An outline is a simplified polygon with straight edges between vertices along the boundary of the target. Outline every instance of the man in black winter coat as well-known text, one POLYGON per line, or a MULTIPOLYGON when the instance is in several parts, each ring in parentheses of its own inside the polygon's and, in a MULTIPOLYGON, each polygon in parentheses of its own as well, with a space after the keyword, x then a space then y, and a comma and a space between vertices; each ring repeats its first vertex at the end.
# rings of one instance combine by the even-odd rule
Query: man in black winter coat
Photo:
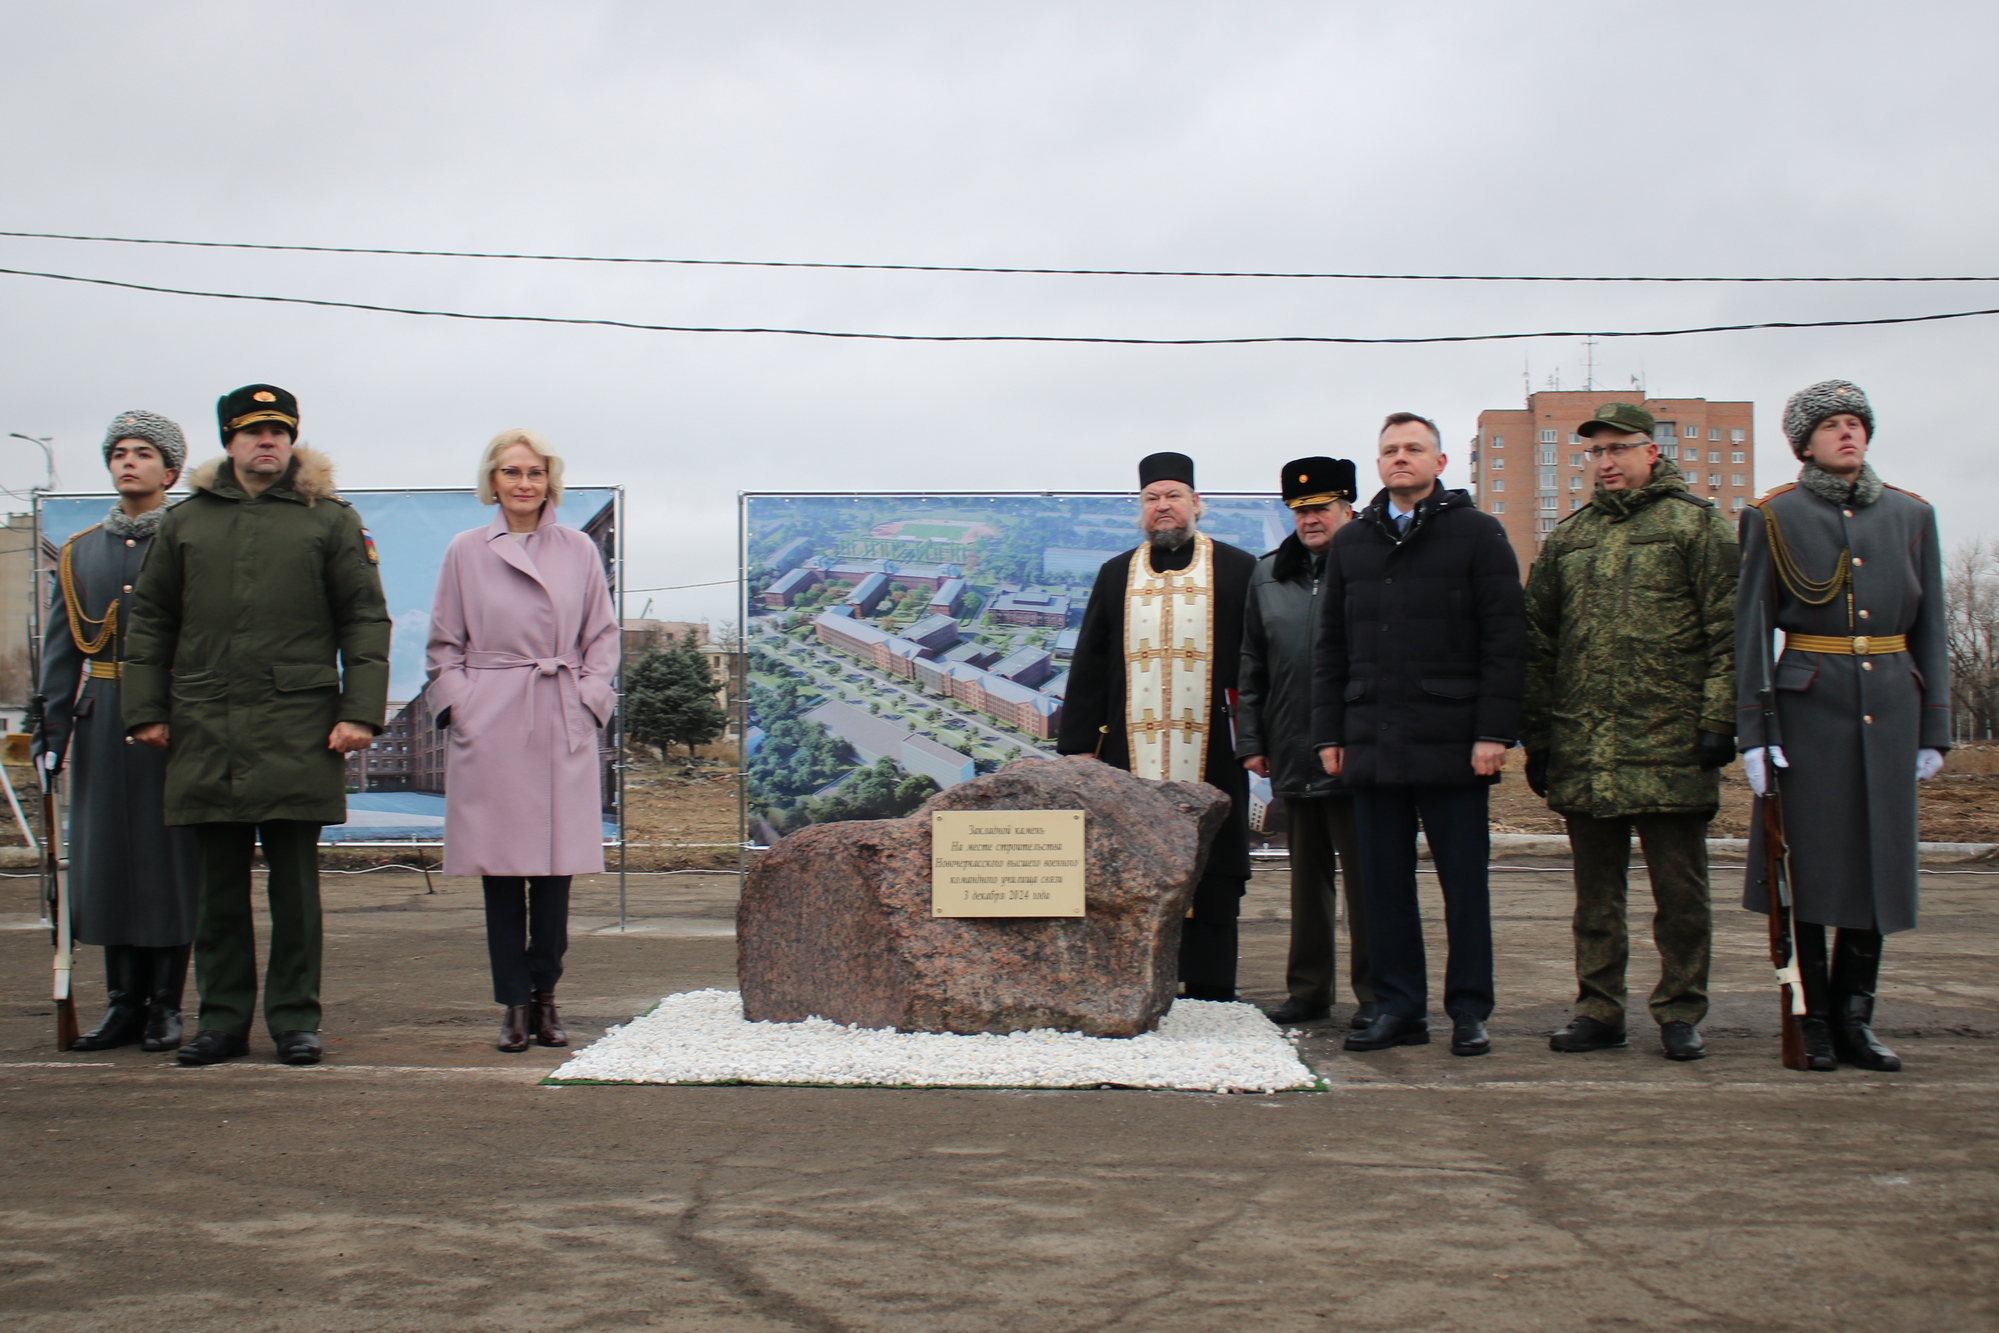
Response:
POLYGON ((1449 948, 1444 993, 1454 1055, 1484 1055, 1491 1047, 1484 1025, 1495 1003, 1488 884, 1488 793, 1519 730, 1526 647, 1524 600, 1516 559, 1499 522, 1476 509, 1465 491, 1443 489, 1438 480, 1447 461, 1434 422, 1406 412, 1385 419, 1376 462, 1385 489, 1336 536, 1329 551, 1316 656, 1312 736, 1326 770, 1354 789, 1377 1013, 1376 1022, 1347 1038, 1346 1048, 1359 1051, 1428 1043, 1428 989, 1416 879, 1416 835, 1420 818, 1443 892, 1449 948))
POLYGON ((1281 494, 1294 517, 1295 532, 1258 560, 1248 589, 1237 713, 1236 753, 1247 770, 1266 778, 1284 806, 1290 877, 1291 927, 1286 973, 1287 1000, 1269 1016, 1281 1026, 1327 1019, 1336 987, 1335 879, 1341 880, 1346 904, 1350 983, 1358 1004, 1350 1026, 1363 1029, 1374 1020, 1375 1006, 1368 962, 1353 795, 1325 771, 1311 743, 1313 658, 1327 551, 1341 526, 1351 520, 1357 473, 1352 460, 1313 457, 1287 462, 1280 477, 1281 494))

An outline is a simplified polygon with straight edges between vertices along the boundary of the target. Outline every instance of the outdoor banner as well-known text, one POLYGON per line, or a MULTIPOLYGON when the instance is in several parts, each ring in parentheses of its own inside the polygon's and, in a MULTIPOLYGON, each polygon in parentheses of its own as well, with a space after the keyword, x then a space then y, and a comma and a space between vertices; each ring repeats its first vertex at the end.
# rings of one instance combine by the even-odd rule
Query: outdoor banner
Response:
MULTIPOLYGON (((430 609, 444 553, 456 533, 489 525, 495 512, 468 490, 341 490, 341 497, 353 505, 374 542, 387 605, 393 622, 389 719, 375 746, 349 759, 348 823, 324 829, 323 841, 437 841, 442 837, 445 772, 443 740, 423 696, 430 609)), ((111 494, 51 494, 38 497, 37 608, 45 611, 53 594, 56 563, 64 541, 101 521, 116 496, 111 494)), ((565 488, 560 520, 589 534, 602 551, 615 605, 621 574, 617 522, 620 499, 618 488, 569 486, 565 488)), ((605 731, 605 806, 607 839, 618 839, 615 771, 609 744, 620 732, 616 717, 605 731)))
MULTIPOLYGON (((743 729, 745 840, 761 846, 812 822, 905 816, 934 793, 1026 755, 1053 752, 1078 627, 1098 570, 1106 559, 1139 543, 1136 498, 1131 493, 742 495, 740 517, 746 693, 743 729)), ((1208 494, 1202 532, 1256 554, 1272 549, 1293 529, 1290 512, 1275 495, 1208 494)), ((1282 825, 1266 780, 1252 777, 1252 827, 1275 838, 1282 825)))

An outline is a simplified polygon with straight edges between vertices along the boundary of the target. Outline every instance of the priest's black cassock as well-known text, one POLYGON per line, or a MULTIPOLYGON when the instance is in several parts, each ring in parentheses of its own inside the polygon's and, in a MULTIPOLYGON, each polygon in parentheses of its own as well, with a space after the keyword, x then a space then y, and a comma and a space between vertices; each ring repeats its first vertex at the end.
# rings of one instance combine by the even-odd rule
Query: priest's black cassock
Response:
MULTIPOLYGON (((1245 604, 1256 557, 1228 544, 1213 541, 1212 658, 1204 780, 1230 796, 1230 814, 1216 837, 1194 896, 1192 917, 1184 923, 1179 974, 1192 998, 1232 998, 1236 980, 1237 919, 1249 875, 1247 774, 1235 757, 1227 699, 1237 684, 1245 604)), ((1127 707, 1125 639, 1129 579, 1133 560, 1149 550, 1152 570, 1162 573, 1187 569, 1196 554, 1197 541, 1190 540, 1174 551, 1143 547, 1114 556, 1099 571, 1079 630, 1057 743, 1061 754, 1092 754, 1127 771, 1132 767, 1126 731, 1127 707)))

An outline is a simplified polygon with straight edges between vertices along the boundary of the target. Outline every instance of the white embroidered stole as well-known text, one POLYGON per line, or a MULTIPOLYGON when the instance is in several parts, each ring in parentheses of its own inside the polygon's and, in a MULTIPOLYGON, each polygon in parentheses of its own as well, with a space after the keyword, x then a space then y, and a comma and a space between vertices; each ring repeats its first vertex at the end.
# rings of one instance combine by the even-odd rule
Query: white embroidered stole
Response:
POLYGON ((1151 780, 1203 781, 1209 729, 1214 644, 1213 541, 1197 532, 1195 556, 1185 570, 1159 573, 1151 569, 1151 545, 1141 545, 1132 557, 1126 593, 1124 646, 1127 700, 1125 722, 1132 774, 1151 780))

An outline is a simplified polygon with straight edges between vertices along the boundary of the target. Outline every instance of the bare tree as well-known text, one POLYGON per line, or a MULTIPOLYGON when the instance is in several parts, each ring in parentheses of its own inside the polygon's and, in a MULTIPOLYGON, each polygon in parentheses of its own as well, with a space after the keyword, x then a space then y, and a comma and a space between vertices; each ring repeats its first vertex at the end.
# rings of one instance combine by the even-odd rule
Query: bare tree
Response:
POLYGON ((1959 735, 1965 739, 1991 739, 1999 725, 1999 540, 1980 538, 1961 541, 1947 557, 1944 573, 1948 644, 1952 677, 1952 703, 1959 735))

